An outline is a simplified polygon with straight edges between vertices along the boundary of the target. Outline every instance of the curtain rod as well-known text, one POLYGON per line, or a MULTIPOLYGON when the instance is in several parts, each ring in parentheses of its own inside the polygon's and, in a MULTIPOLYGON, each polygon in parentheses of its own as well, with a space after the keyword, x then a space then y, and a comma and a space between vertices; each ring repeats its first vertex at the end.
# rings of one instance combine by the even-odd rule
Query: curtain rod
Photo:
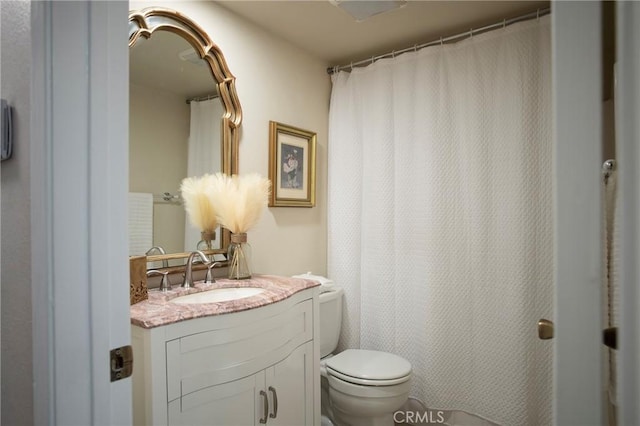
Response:
POLYGON ((156 203, 173 203, 180 204, 182 203, 182 199, 180 195, 173 194, 169 192, 165 192, 161 194, 154 193, 153 196, 153 202, 156 203))
POLYGON ((509 19, 505 19, 502 21, 476 29, 472 29, 461 33, 436 40, 395 51, 390 52, 348 64, 344 65, 328 67, 326 72, 330 75, 342 70, 351 70, 355 67, 370 65, 380 59, 391 57, 408 52, 420 50, 424 48, 453 41, 460 39, 472 37, 474 35, 486 32, 498 28, 507 26, 519 22, 547 15, 551 12, 550 8, 544 8, 521 16, 509 19))
POLYGON ((196 102, 209 100, 212 99, 217 98, 219 97, 218 93, 213 93, 211 94, 205 95, 197 97, 190 98, 186 100, 186 103, 189 104, 192 102, 196 101, 196 102))

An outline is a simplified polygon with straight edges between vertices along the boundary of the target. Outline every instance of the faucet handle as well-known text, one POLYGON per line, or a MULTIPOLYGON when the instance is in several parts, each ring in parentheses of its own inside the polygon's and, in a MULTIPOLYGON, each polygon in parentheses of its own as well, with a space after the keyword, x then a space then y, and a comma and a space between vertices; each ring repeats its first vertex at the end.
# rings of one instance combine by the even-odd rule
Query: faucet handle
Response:
POLYGON ((168 272, 161 271, 157 270, 150 270, 146 272, 147 277, 154 275, 162 275, 161 284, 160 282, 159 290, 162 292, 166 292, 170 290, 171 290, 171 285, 168 276, 168 272))
POLYGON ((213 273, 212 269, 217 265, 218 265, 222 264, 219 262, 211 262, 208 266, 208 267, 205 279, 205 284, 208 283, 214 283, 216 282, 214 278, 213 277, 213 273))

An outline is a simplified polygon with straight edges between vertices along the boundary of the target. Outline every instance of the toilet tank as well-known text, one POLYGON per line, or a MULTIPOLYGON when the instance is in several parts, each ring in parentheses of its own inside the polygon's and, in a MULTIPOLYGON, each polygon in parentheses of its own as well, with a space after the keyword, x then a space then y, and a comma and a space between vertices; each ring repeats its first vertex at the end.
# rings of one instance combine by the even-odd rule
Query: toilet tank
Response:
POLYGON ((343 289, 334 285, 330 290, 322 292, 319 296, 320 309, 319 314, 320 322, 319 326, 320 342, 320 354, 321 358, 332 353, 336 349, 340 334, 342 319, 342 309, 343 289))

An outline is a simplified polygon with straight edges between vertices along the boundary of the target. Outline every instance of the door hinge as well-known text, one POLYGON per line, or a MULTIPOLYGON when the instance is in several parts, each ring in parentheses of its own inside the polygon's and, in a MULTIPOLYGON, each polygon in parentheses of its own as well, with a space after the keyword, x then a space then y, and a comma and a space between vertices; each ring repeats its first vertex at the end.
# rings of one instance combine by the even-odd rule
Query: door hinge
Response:
POLYGON ((131 345, 121 347, 110 350, 110 360, 111 382, 113 382, 131 376, 133 369, 133 352, 131 345))

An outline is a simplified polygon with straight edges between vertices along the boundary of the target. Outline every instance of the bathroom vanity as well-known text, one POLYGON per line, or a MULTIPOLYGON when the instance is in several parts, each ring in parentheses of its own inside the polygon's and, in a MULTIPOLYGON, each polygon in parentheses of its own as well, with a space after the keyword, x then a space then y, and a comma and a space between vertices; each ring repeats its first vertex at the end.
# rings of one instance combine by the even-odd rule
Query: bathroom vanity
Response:
POLYGON ((190 425, 197 424, 220 425, 320 425, 319 345, 318 336, 318 283, 307 279, 270 276, 255 276, 245 281, 220 280, 213 284, 197 283, 195 288, 185 290, 179 287, 167 293, 150 290, 149 299, 131 307, 132 343, 134 354, 133 393, 134 425, 190 425), (210 302, 205 297, 216 294, 226 295, 229 300, 210 302), (246 297, 238 298, 238 288, 258 289, 246 297), (201 292, 204 298, 191 296, 201 292))

